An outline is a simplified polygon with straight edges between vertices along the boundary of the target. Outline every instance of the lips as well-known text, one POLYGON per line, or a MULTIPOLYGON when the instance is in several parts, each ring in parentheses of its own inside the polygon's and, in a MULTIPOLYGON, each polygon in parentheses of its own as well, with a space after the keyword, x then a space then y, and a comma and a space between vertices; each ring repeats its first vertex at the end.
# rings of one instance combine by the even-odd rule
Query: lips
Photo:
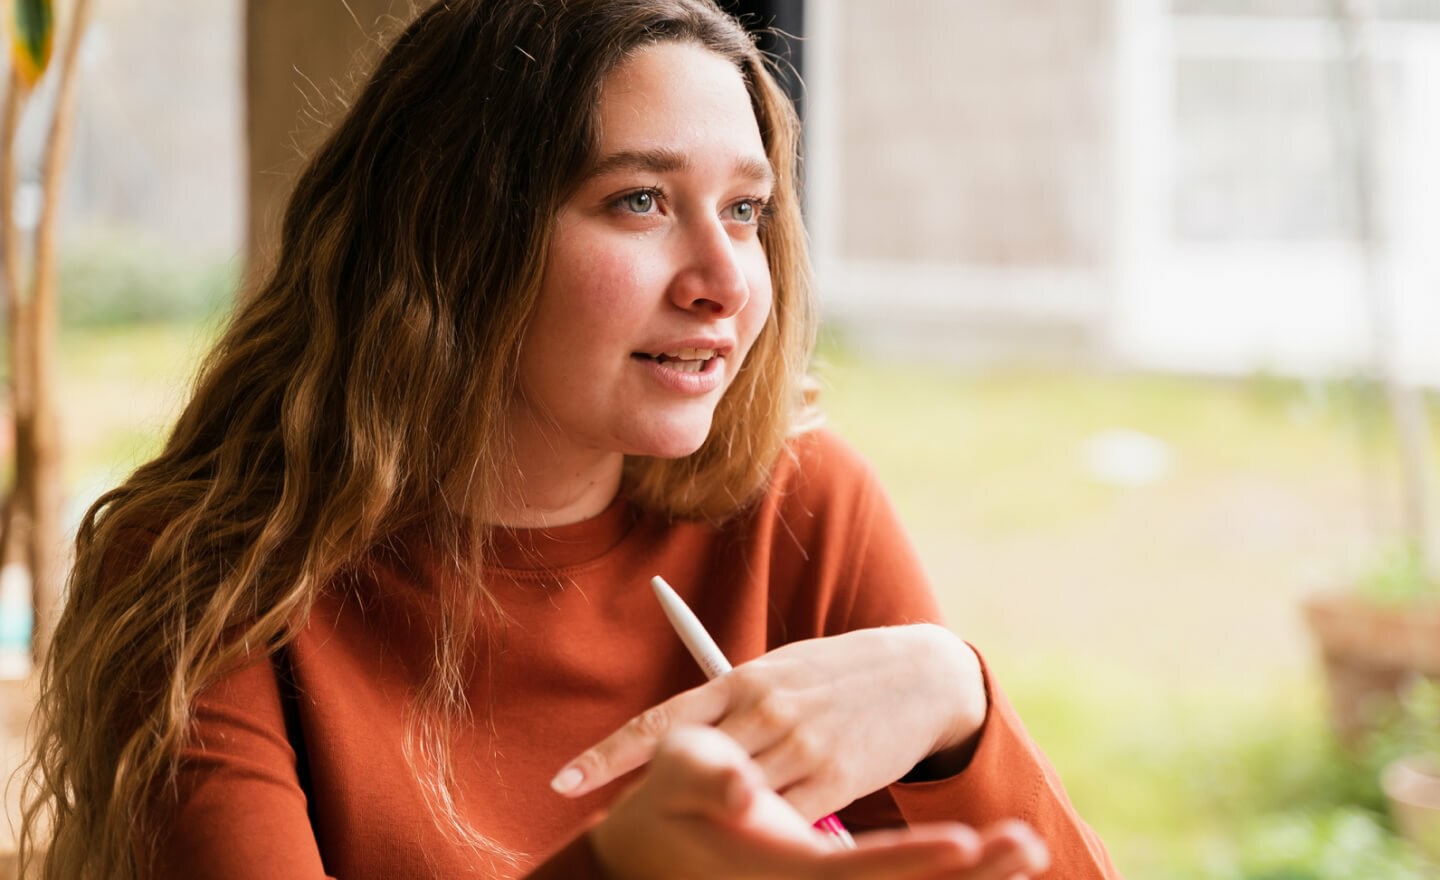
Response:
POLYGON ((631 356, 638 359, 647 360, 662 364, 671 369, 686 373, 699 373, 705 370, 713 360, 723 355, 723 350, 715 348, 687 347, 677 347, 673 349, 654 353, 644 352, 636 352, 631 356))

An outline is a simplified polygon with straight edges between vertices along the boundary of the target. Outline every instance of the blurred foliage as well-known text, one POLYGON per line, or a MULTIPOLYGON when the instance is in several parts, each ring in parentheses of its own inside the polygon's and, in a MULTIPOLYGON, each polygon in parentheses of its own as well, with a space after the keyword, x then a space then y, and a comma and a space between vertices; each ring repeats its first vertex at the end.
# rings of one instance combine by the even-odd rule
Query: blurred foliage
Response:
POLYGON ((173 421, 185 399, 201 358, 217 337, 224 311, 219 311, 206 322, 97 325, 68 325, 60 336, 61 392, 65 407, 66 482, 75 489, 69 502, 80 508, 138 464, 158 453, 173 421))
POLYGON ((112 234, 81 237, 67 242, 62 250, 60 272, 61 321, 68 326, 106 326, 148 323, 194 323, 213 318, 229 306, 239 275, 239 261, 187 256, 142 238, 112 234))
POLYGON ((1420 752, 1440 756, 1440 680, 1418 676, 1406 689, 1401 698, 1403 742, 1406 749, 1411 752, 1420 752))
POLYGON ((1376 765, 1382 766, 1392 760, 1406 755, 1429 754, 1440 757, 1440 680, 1416 674, 1401 689, 1398 701, 1382 708, 1387 714, 1379 720, 1374 733, 1366 744, 1367 754, 1376 765))
POLYGON ((1420 553, 1414 545, 1407 543, 1384 551, 1373 567, 1362 573, 1358 581, 1359 590, 1363 595, 1386 604, 1406 604, 1419 601, 1440 601, 1440 584, 1427 574, 1420 553))
MULTIPOLYGON (((1262 371, 1251 376, 1248 382, 1250 396, 1262 407, 1288 412, 1293 420, 1329 421, 1343 428, 1355 438, 1357 451, 1370 461, 1370 467, 1395 471, 1390 478, 1398 483, 1400 475, 1391 461, 1397 453, 1393 417, 1383 386, 1373 380, 1358 376, 1341 379, 1307 380, 1284 377, 1262 371)), ((1372 562, 1357 572, 1354 581, 1363 595, 1386 604, 1404 604, 1422 600, 1440 602, 1440 584, 1432 573, 1427 575, 1418 547, 1411 542, 1399 540, 1381 550, 1372 562)), ((1440 402, 1432 391, 1426 395, 1424 403, 1429 417, 1431 438, 1440 437, 1440 402)), ((1440 449, 1431 449, 1432 460, 1440 460, 1440 449)))
POLYGON ((46 70, 51 56, 54 36, 54 12, 51 0, 13 0, 10 10, 11 52, 15 69, 26 86, 33 87, 46 70))
POLYGON ((1333 810, 1289 815, 1253 829, 1244 839, 1243 850, 1236 864, 1211 875, 1217 878, 1256 880, 1418 880, 1432 876, 1415 855, 1406 852, 1369 812, 1340 806, 1333 810))
POLYGON ((1317 693, 1296 682, 1276 683, 1260 698, 1221 692, 1167 692, 1135 671, 1109 668, 1083 660, 1068 659, 1070 672, 1057 676, 1055 663, 1029 663, 999 672, 1028 726, 1059 767, 1073 802, 1102 835, 1124 876, 1154 880, 1423 880, 1437 876, 1395 833, 1378 782, 1378 770, 1393 753, 1393 745, 1379 745, 1352 754, 1339 747, 1325 726, 1317 693))
MULTIPOLYGON (((1259 407, 1287 414, 1292 419, 1303 421, 1327 420, 1347 429, 1373 451, 1389 449, 1394 444, 1393 418, 1384 387, 1374 379, 1361 375, 1315 378, 1302 378, 1280 375, 1267 370, 1253 372, 1245 381, 1248 395, 1259 407)), ((1440 429, 1440 401, 1435 392, 1428 392, 1425 399, 1432 429, 1440 429)))

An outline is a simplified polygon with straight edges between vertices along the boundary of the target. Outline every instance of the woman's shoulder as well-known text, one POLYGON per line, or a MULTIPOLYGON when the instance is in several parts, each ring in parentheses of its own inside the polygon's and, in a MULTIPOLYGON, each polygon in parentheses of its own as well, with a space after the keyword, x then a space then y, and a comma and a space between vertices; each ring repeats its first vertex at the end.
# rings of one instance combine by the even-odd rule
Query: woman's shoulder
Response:
POLYGON ((823 495, 843 494, 867 490, 876 479, 873 467, 860 451, 835 432, 825 427, 817 427, 796 434, 788 440, 772 479, 772 491, 779 490, 785 493, 817 493, 823 495))
POLYGON ((760 506, 762 514, 778 515, 789 523, 817 521, 850 521, 867 515, 879 485, 873 466, 853 445, 830 429, 819 427, 797 434, 789 439, 773 472, 766 495, 760 506))

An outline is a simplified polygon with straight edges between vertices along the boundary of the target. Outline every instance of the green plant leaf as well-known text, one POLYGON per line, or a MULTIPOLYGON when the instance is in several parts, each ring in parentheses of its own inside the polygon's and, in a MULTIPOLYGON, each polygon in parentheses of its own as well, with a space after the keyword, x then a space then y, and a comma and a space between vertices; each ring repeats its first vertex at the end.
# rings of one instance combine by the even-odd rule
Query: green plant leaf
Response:
POLYGON ((13 0, 11 20, 11 37, 13 60, 18 73, 27 86, 33 86, 44 73, 50 59, 53 41, 54 21, 52 0, 13 0))

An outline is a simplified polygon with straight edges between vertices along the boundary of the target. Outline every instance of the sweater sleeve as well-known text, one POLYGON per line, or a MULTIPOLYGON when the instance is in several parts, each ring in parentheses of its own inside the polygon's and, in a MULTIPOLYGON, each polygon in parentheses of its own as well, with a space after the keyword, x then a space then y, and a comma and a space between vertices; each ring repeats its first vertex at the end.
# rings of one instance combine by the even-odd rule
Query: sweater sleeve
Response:
MULTIPOLYGON (((1073 809, 1055 770, 1031 738, 982 657, 981 662, 989 706, 976 752, 965 770, 947 779, 915 783, 895 783, 842 811, 842 817, 858 829, 932 821, 958 821, 979 828, 1007 818, 1021 818, 1034 827, 1050 849, 1053 867, 1045 875, 1046 880, 1089 880, 1120 877, 1098 837, 1073 809)), ((854 555, 850 566, 849 597, 838 597, 848 610, 844 627, 849 629, 920 622, 943 622, 936 598, 898 514, 873 475, 867 476, 850 542, 854 555)))
POLYGON ((1051 853, 1052 867, 1045 875, 1046 880, 1089 880, 1120 877, 1098 835, 1075 813, 1057 773, 1027 733, 1019 717, 981 659, 989 701, 987 716, 976 752, 966 769, 947 779, 913 783, 895 782, 885 791, 906 823, 941 820, 959 821, 979 828, 1007 818, 1019 818, 1029 823, 1046 843, 1051 853))
MULTIPOLYGON (((192 739, 182 753, 177 778, 157 812, 161 820, 152 876, 159 880, 204 877, 220 880, 317 880, 328 878, 310 818, 310 807, 301 778, 301 761, 290 741, 276 668, 269 658, 262 658, 223 678, 197 698, 192 739)), ((578 834, 525 875, 530 880, 607 880, 586 834, 578 834)))
POLYGON ((308 815, 307 799, 300 785, 296 754, 287 738, 277 677, 269 658, 261 658, 226 676, 198 696, 190 741, 182 752, 175 784, 167 789, 159 810, 160 826, 155 855, 155 877, 164 880, 203 876, 220 880, 248 880, 275 877, 318 880, 326 875, 308 815))

